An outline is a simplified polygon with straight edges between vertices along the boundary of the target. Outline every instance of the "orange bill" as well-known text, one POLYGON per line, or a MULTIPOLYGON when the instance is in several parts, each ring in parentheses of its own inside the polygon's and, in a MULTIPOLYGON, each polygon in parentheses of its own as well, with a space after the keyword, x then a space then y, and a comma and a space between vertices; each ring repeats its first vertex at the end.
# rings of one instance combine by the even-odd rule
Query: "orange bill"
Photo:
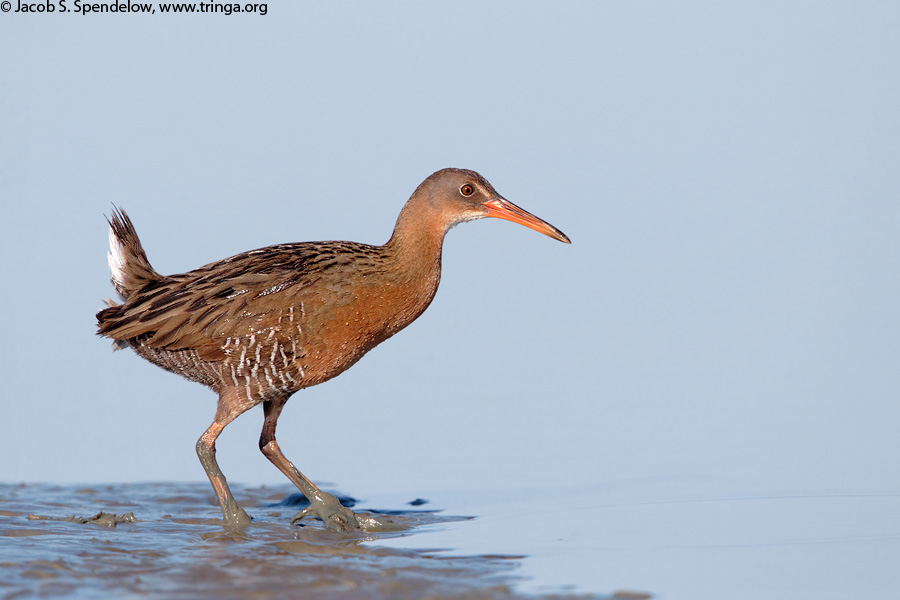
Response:
POLYGON ((539 218, 510 202, 502 198, 499 198, 482 203, 488 212, 487 216, 508 220, 523 225, 557 240, 566 243, 571 243, 570 239, 562 232, 554 226, 539 218))

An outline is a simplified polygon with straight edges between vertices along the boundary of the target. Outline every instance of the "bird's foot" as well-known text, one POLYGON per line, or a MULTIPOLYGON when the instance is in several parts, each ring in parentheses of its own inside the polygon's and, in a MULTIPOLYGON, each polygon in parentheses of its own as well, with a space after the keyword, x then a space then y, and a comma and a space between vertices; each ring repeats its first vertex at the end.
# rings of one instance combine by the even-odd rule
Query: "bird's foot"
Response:
POLYGON ((223 508, 223 524, 227 527, 244 527, 252 523, 251 517, 240 506, 233 502, 232 504, 223 508))
POLYGON ((357 514, 342 505, 337 498, 330 494, 318 490, 314 497, 309 498, 311 505, 292 516, 291 523, 296 524, 304 518, 310 516, 320 519, 327 530, 338 532, 362 531, 367 532, 389 527, 391 521, 383 521, 370 514, 364 513, 357 514))

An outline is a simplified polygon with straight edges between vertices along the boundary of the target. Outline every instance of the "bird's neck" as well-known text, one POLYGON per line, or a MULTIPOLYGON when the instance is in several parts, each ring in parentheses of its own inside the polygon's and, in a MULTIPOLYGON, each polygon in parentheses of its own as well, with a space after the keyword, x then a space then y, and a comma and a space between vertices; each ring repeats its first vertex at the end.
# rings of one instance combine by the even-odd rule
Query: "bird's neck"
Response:
POLYGON ((421 288, 421 294, 430 300, 436 291, 440 279, 442 247, 447 228, 441 221, 438 215, 430 214, 428 205, 409 203, 404 207, 399 216, 392 235, 384 247, 397 275, 421 288))

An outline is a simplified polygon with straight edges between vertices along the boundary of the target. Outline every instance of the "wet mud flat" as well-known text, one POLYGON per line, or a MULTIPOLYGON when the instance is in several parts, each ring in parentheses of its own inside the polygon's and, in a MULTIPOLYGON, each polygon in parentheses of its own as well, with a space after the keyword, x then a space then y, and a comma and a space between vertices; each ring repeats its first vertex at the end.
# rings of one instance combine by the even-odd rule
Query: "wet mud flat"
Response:
MULTIPOLYGON (((0 484, 0 599, 43 597, 240 598, 333 598, 337 599, 422 598, 534 598, 516 591, 518 556, 442 556, 441 548, 425 551, 378 547, 379 539, 413 536, 418 532, 452 525, 470 517, 445 515, 412 498, 406 506, 361 508, 390 515, 399 530, 375 533, 343 534, 326 531, 318 520, 305 520, 303 526, 290 525, 290 518, 299 509, 290 487, 232 487, 254 519, 254 525, 240 529, 224 529, 214 497, 205 483, 144 483, 107 486, 60 486, 45 484, 0 484)), ((557 593, 540 598, 588 598, 557 593)))

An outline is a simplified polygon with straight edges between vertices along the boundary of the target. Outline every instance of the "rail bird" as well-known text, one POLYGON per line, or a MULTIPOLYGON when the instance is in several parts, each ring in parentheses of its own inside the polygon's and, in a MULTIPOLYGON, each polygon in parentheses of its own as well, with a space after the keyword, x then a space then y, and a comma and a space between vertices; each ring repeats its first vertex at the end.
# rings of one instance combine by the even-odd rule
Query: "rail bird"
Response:
POLYGON ((118 348, 131 347, 139 356, 164 369, 209 387, 219 396, 215 418, 196 443, 196 451, 214 489, 227 525, 245 525, 252 520, 238 505, 215 458, 215 441, 227 424, 252 407, 263 404, 264 421, 259 443, 260 450, 311 502, 307 508, 293 516, 292 523, 310 515, 321 519, 329 530, 377 529, 380 522, 373 516, 358 515, 312 483, 282 454, 275 437, 277 420, 288 399, 299 390, 329 380, 352 366, 367 352, 411 323, 429 306, 439 285, 443 239, 450 228, 462 222, 491 216, 519 223, 567 244, 571 241, 560 230, 504 199, 478 172, 445 168, 425 178, 402 208, 390 239, 382 246, 343 241, 309 242, 280 244, 245 252, 182 274, 163 276, 150 265, 132 222, 122 209, 115 209, 109 219, 109 264, 113 286, 122 300, 97 313, 98 334, 112 339, 118 348))

